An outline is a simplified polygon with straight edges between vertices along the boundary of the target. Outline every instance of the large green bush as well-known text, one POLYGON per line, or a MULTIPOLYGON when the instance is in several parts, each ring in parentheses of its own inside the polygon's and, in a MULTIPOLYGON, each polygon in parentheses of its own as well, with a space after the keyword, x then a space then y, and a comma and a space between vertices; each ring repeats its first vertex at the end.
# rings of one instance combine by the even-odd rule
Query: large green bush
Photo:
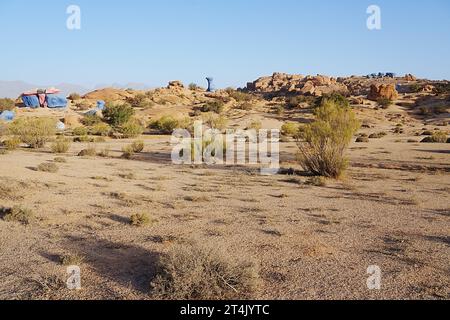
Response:
POLYGON ((130 121, 133 116, 134 116, 135 112, 131 105, 127 103, 108 103, 103 111, 104 120, 109 124, 114 127, 118 127, 123 125, 130 121))
POLYGON ((14 121, 10 124, 8 128, 11 135, 14 135, 20 138, 22 142, 28 145, 32 148, 40 148, 44 146, 56 133, 56 120, 49 118, 22 118, 14 121))
POLYGON ((316 120, 312 123, 304 126, 300 133, 300 137, 304 140, 297 142, 300 150, 299 161, 303 168, 314 174, 328 177, 337 178, 341 176, 347 167, 347 160, 345 157, 345 152, 353 136, 359 128, 360 124, 352 110, 338 102, 331 100, 323 102, 321 106, 315 109, 315 114, 316 120))

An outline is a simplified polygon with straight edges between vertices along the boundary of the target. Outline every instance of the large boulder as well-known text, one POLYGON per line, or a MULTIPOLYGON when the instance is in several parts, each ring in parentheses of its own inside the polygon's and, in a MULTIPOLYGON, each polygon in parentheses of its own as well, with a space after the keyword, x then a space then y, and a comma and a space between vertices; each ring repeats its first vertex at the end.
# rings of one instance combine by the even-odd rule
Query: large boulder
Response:
POLYGON ((170 81, 167 88, 170 89, 184 89, 184 86, 182 82, 177 80, 173 81, 170 81))
POLYGON ((417 79, 414 75, 410 74, 406 74, 404 78, 404 80, 409 81, 416 81, 417 79))
POLYGON ((398 93, 396 89, 394 84, 372 84, 370 88, 370 91, 367 98, 372 101, 376 101, 380 99, 385 99, 394 100, 398 99, 398 93))

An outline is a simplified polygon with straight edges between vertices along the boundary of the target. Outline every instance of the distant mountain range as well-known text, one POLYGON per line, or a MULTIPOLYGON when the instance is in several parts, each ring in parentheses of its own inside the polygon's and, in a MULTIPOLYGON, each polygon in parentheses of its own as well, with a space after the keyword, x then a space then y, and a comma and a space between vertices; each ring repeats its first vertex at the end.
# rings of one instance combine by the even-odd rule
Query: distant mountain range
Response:
POLYGON ((136 83, 120 84, 116 83, 112 84, 103 84, 97 85, 92 88, 90 88, 75 84, 63 83, 53 85, 43 85, 33 84, 22 81, 0 81, 0 98, 6 97, 14 99, 19 97, 23 92, 32 90, 37 88, 41 88, 43 89, 51 87, 57 88, 61 90, 61 94, 66 96, 74 92, 78 93, 82 95, 97 89, 109 87, 125 89, 130 88, 138 90, 147 90, 152 88, 142 83, 136 83))

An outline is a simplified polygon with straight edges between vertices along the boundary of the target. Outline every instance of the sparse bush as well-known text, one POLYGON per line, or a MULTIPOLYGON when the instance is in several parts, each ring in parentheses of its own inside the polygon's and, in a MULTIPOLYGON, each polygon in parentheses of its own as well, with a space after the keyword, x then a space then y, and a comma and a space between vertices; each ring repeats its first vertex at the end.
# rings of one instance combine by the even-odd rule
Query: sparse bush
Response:
POLYGON ((368 138, 371 139, 379 139, 387 135, 386 132, 380 132, 378 133, 370 134, 368 138))
POLYGON ((98 154, 98 156, 106 158, 109 157, 110 153, 110 149, 107 147, 103 148, 98 154))
POLYGON ((79 152, 78 156, 83 157, 92 157, 96 156, 96 150, 95 146, 88 146, 88 148, 84 149, 79 152))
POLYGON ((92 135, 103 136, 108 136, 110 133, 112 129, 108 124, 102 122, 100 123, 94 124, 90 129, 90 131, 92 135))
POLYGON ((255 120, 251 122, 247 129, 252 129, 257 131, 261 130, 262 126, 262 122, 258 120, 255 120))
POLYGON ((67 159, 62 157, 55 157, 53 160, 54 162, 59 163, 67 163, 67 159))
POLYGON ((325 181, 324 177, 318 176, 317 176, 309 178, 306 182, 306 184, 319 187, 325 187, 326 185, 326 179, 325 181))
POLYGON ((122 158, 127 159, 131 159, 135 153, 132 146, 130 145, 128 145, 122 148, 123 155, 122 153, 122 158))
POLYGON ((63 154, 68 152, 70 148, 71 144, 70 140, 65 138, 62 138, 58 139, 53 143, 51 147, 51 151, 54 153, 63 154))
POLYGON ((198 85, 194 83, 190 83, 188 87, 190 89, 188 90, 195 91, 199 88, 198 85))
POLYGON ((21 139, 18 137, 13 137, 7 140, 3 141, 3 144, 6 149, 12 151, 10 150, 15 150, 19 147, 21 143, 21 139))
POLYGON ((137 94, 132 97, 130 97, 126 99, 129 104, 134 108, 144 108, 144 109, 152 107, 154 104, 154 102, 150 100, 146 94, 137 94))
POLYGON ((227 88, 226 91, 229 95, 230 97, 234 99, 238 102, 250 102, 253 98, 253 96, 251 94, 236 90, 232 88, 227 88))
POLYGON ((0 113, 2 113, 4 111, 10 111, 14 109, 15 108, 15 104, 14 100, 7 98, 1 98, 0 101, 0 113))
POLYGON ((228 125, 228 120, 225 116, 219 115, 217 115, 213 113, 208 113, 202 117, 202 119, 207 126, 212 129, 222 130, 226 129, 227 123, 228 125))
POLYGON ((277 106, 275 109, 275 113, 280 116, 284 114, 285 112, 285 108, 281 105, 277 106))
POLYGON ((203 107, 202 105, 201 111, 204 112, 214 112, 218 114, 220 114, 223 112, 225 104, 221 101, 216 100, 206 103, 203 107))
POLYGON ((297 124, 293 123, 285 123, 281 128, 281 134, 285 136, 295 137, 299 132, 299 127, 297 124))
POLYGON ((83 263, 84 261, 84 257, 80 255, 76 254, 67 254, 69 255, 64 255, 60 257, 60 263, 64 266, 77 266, 83 263))
POLYGON ((23 118, 13 121, 9 126, 9 130, 11 134, 16 136, 20 138, 22 142, 28 145, 32 148, 39 148, 44 147, 47 142, 56 134, 56 122, 54 119, 46 118, 23 118))
POLYGON ((251 103, 247 102, 243 102, 236 106, 236 109, 247 111, 249 111, 253 109, 253 105, 251 103))
POLYGON ((447 134, 444 132, 440 131, 436 131, 430 136, 424 138, 421 142, 424 143, 446 143, 447 141, 447 134))
POLYGON ((186 246, 179 246, 174 249, 167 255, 160 258, 157 267, 157 274, 151 283, 151 293, 154 298, 160 299, 183 300, 222 300, 250 299, 255 297, 258 291, 260 281, 257 267, 253 261, 240 259, 216 247, 186 246))
POLYGON ((106 122, 114 127, 119 127, 129 122, 134 115, 135 111, 128 103, 108 103, 103 111, 103 115, 106 122))
POLYGON ((139 136, 144 132, 144 128, 137 120, 133 119, 131 119, 131 120, 124 124, 120 126, 119 131, 119 132, 123 134, 124 138, 134 138, 139 136))
POLYGON ((306 142, 299 142, 300 155, 299 160, 302 167, 317 175, 335 178, 340 177, 347 167, 347 160, 344 154, 353 136, 359 128, 360 124, 352 110, 348 107, 344 107, 333 102, 326 102, 315 110, 316 121, 310 124, 304 126, 300 135, 306 142))
POLYGON ((139 227, 145 226, 149 224, 150 224, 151 220, 149 215, 146 213, 140 213, 136 214, 133 214, 130 218, 130 223, 132 226, 139 227))
POLYGON ((84 111, 88 110, 94 106, 90 103, 86 101, 80 101, 75 104, 78 110, 80 111, 84 111))
POLYGON ((140 140, 136 140, 138 141, 134 141, 131 145, 133 152, 137 153, 141 153, 144 149, 144 141, 140 140))
POLYGON ((31 210, 27 209, 16 206, 12 208, 4 208, 0 209, 0 216, 1 214, 3 220, 7 222, 18 222, 22 224, 27 225, 31 223, 34 218, 34 214, 31 210))
POLYGON ((85 127, 79 126, 81 127, 74 128, 72 132, 73 132, 73 135, 78 136, 87 136, 88 134, 89 133, 87 128, 85 127))
POLYGON ((180 128, 179 125, 179 121, 174 118, 170 116, 164 116, 158 120, 151 122, 150 127, 151 128, 157 130, 161 133, 166 134, 172 134, 172 133, 175 129, 180 128))
POLYGON ((75 100, 79 100, 81 99, 81 95, 77 93, 71 93, 68 97, 68 99, 73 101, 75 100))
POLYGON ((38 164, 37 171, 43 172, 54 173, 58 172, 59 169, 57 165, 53 163, 47 162, 38 164))
POLYGON ((370 142, 368 137, 366 136, 359 136, 356 140, 355 142, 360 143, 366 143, 370 142))
POLYGON ((83 143, 90 142, 95 142, 95 139, 90 137, 86 135, 85 136, 81 136, 73 138, 73 142, 85 142, 83 143))
POLYGON ((387 98, 381 98, 377 100, 377 104, 382 108, 385 109, 392 105, 393 103, 393 101, 387 98))
POLYGON ((315 106, 317 103, 317 98, 310 96, 299 95, 299 96, 290 97, 287 101, 286 104, 286 108, 290 110, 292 109, 299 108, 302 104, 306 104, 311 107, 315 106))

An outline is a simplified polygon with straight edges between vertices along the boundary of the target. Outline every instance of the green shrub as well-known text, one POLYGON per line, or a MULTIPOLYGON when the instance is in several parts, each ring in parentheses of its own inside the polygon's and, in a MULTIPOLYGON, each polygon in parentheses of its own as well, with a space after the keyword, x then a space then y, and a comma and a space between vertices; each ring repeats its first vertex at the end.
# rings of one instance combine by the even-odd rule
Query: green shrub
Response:
POLYGON ((86 126, 91 126, 102 123, 102 118, 99 116, 95 114, 85 114, 81 120, 81 123, 86 126))
POLYGON ((292 123, 284 123, 281 129, 281 134, 285 136, 295 137, 299 132, 299 128, 298 124, 292 123))
POLYGON ((202 112, 214 112, 218 114, 222 113, 224 109, 225 104, 221 101, 215 100, 217 101, 212 101, 205 104, 201 109, 202 112))
POLYGON ((174 248, 169 254, 161 257, 157 265, 157 274, 151 282, 151 293, 153 298, 168 300, 224 300, 250 299, 255 298, 259 290, 260 280, 257 266, 252 260, 240 258, 220 248, 192 245, 183 245, 174 248))
POLYGON ((320 107, 325 105, 331 103, 337 106, 337 107, 346 108, 350 107, 350 103, 347 98, 340 94, 341 93, 336 93, 326 94, 319 98, 316 102, 316 106, 320 107))
POLYGON ((341 176, 347 167, 347 160, 344 155, 347 148, 353 136, 359 128, 360 124, 352 110, 348 107, 344 107, 341 103, 337 103, 332 101, 327 101, 315 110, 315 122, 304 126, 300 135, 305 141, 297 143, 300 149, 299 160, 302 167, 316 175, 337 178, 341 176))
POLYGON ((31 223, 34 218, 34 214, 31 210, 27 209, 16 206, 12 208, 4 208, 0 209, 0 216, 1 214, 3 220, 7 222, 18 222, 22 224, 27 225, 31 223))
POLYGON ((90 132, 92 135, 103 136, 108 136, 112 130, 112 128, 107 124, 102 122, 100 123, 95 124, 90 128, 90 132))
POLYGON ((53 143, 51 147, 51 151, 54 153, 61 154, 67 153, 69 151, 71 144, 70 140, 65 138, 62 138, 58 139, 53 143))
POLYGON ((284 114, 285 113, 285 109, 284 106, 280 105, 275 108, 275 113, 280 116, 284 114))
POLYGON ((129 122, 134 115, 135 111, 128 103, 108 103, 103 111, 104 118, 107 123, 114 127, 118 127, 123 125, 129 122))
POLYGON ((125 138, 134 138, 140 136, 144 131, 144 127, 136 120, 132 119, 126 123, 121 126, 120 125, 119 132, 123 134, 125 138))
POLYGON ((44 147, 47 142, 56 134, 56 122, 54 119, 46 118, 22 118, 14 121, 9 125, 9 132, 13 135, 19 137, 22 142, 28 145, 32 148, 39 148, 44 147))
POLYGON ((393 101, 387 98, 381 98, 377 100, 377 104, 382 108, 385 109, 392 105, 393 103, 393 101))
POLYGON ((13 137, 9 139, 4 141, 3 142, 4 147, 8 150, 15 150, 19 147, 21 143, 21 139, 17 137, 13 137))
POLYGON ((10 110, 9 111, 14 109, 15 107, 15 101, 11 99, 7 98, 1 98, 0 101, 0 113, 4 111, 10 110))
POLYGON ((180 128, 179 123, 180 125, 179 121, 174 118, 170 116, 164 116, 158 120, 151 122, 150 127, 152 129, 154 129, 164 134, 172 134, 172 132, 176 129, 180 128))
POLYGON ((47 162, 38 164, 37 171, 43 172, 56 173, 59 169, 57 165, 53 163, 47 162))
POLYGON ((73 132, 73 135, 78 136, 87 136, 88 134, 89 133, 87 128, 85 127, 76 127, 78 128, 74 128, 72 132, 73 132))

